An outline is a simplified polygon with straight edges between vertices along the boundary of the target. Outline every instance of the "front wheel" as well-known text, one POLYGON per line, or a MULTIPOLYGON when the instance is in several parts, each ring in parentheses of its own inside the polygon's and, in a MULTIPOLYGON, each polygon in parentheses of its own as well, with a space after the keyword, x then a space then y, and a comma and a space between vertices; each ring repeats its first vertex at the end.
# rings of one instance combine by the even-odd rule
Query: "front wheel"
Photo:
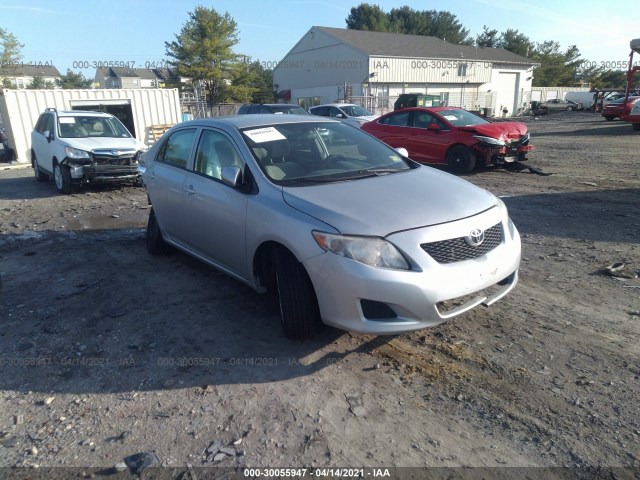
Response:
POLYGON ((633 123, 632 126, 633 131, 640 131, 640 123, 633 123))
POLYGON ((54 168, 54 177, 56 186, 59 193, 63 194, 67 194, 71 193, 72 189, 72 183, 70 170, 68 166, 55 163, 54 168))
POLYGON ((464 146, 459 145, 451 148, 447 154, 446 161, 449 167, 456 173, 469 173, 475 168, 476 162, 476 155, 474 151, 464 146))
POLYGON ((284 249, 279 249, 275 255, 275 262, 276 284, 280 309, 282 326, 286 336, 293 339, 308 339, 321 330, 322 324, 316 295, 310 279, 305 269, 293 255, 284 249))
POLYGON ((605 116, 605 120, 607 121, 611 121, 614 120, 615 117, 613 116, 605 116))
POLYGON ((573 107, 572 106, 568 106, 566 110, 569 112, 573 111, 573 107))

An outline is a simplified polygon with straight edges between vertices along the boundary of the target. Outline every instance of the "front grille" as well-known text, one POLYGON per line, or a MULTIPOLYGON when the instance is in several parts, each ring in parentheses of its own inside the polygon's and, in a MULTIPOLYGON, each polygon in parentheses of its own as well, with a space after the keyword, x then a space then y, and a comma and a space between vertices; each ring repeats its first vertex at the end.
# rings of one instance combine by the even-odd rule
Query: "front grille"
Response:
POLYGON ((439 263, 450 263, 477 258, 496 248, 502 242, 502 227, 500 222, 492 227, 484 231, 484 241, 478 246, 472 246, 468 244, 464 237, 461 237, 440 241, 421 244, 421 247, 435 260, 439 263))
POLYGON ((93 153, 93 158, 95 163, 99 165, 135 165, 136 154, 135 152, 116 156, 112 155, 105 154, 93 153))

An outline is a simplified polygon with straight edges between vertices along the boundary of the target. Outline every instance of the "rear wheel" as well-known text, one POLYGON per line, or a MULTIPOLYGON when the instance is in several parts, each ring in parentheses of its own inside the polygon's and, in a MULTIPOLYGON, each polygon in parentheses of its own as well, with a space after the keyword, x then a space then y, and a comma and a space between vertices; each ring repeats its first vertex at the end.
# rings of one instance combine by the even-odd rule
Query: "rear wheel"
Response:
POLYGON ((632 126, 633 130, 636 131, 640 131, 640 123, 633 123, 632 126))
POLYGON ((476 162, 476 154, 470 148, 460 145, 451 148, 448 152, 446 158, 447 163, 450 168, 457 173, 466 173, 470 172, 475 168, 476 162))
POLYGON ((573 107, 572 106, 568 106, 566 110, 569 112, 573 111, 573 107))
POLYGON ((321 319, 317 300, 313 286, 307 272, 297 259, 289 252, 282 248, 275 253, 275 262, 276 284, 280 309, 282 326, 286 336, 293 339, 307 339, 320 331, 323 325, 321 319))
POLYGON ((34 174, 37 182, 44 182, 48 180, 49 176, 43 172, 42 171, 39 166, 36 155, 32 151, 32 166, 34 170, 34 174))
POLYGON ((610 121, 614 120, 615 117, 613 116, 605 116, 606 121, 610 121))
POLYGON ((71 193, 72 189, 72 183, 70 170, 67 165, 60 165, 57 161, 54 165, 54 177, 57 189, 59 193, 63 194, 67 194, 71 193))
POLYGON ((170 247, 163 239, 153 208, 151 208, 146 231, 146 245, 149 252, 154 255, 162 255, 168 253, 170 249, 170 247))

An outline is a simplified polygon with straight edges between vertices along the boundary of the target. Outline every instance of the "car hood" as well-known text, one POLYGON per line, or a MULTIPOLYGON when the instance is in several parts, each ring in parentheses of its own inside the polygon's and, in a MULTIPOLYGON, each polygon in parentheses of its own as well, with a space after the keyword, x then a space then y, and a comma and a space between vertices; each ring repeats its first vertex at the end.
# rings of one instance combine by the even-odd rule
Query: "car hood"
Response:
POLYGON ((128 138, 110 137, 106 138, 102 137, 89 137, 85 138, 65 138, 64 143, 74 148, 89 151, 100 149, 109 149, 113 150, 122 149, 129 149, 138 150, 142 148, 143 144, 134 138, 128 138))
POLYGON ((496 122, 494 123, 490 123, 471 126, 467 126, 459 127, 460 130, 475 132, 480 135, 498 139, 500 138, 511 139, 511 140, 520 138, 527 133, 527 127, 524 123, 518 122, 496 122))
POLYGON ((341 233, 384 237, 395 232, 454 221, 475 215, 496 205, 498 200, 492 194, 462 179, 426 166, 421 166, 416 169, 398 173, 349 181, 301 187, 283 187, 284 201, 290 206, 334 227, 341 233))

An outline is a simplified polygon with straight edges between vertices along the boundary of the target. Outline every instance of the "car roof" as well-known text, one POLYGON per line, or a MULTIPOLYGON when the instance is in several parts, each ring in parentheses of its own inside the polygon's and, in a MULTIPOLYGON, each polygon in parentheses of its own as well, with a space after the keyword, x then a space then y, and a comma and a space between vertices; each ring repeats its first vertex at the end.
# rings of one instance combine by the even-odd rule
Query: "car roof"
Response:
POLYGON ((391 113, 402 111, 406 112, 407 111, 435 112, 455 110, 465 110, 461 107, 447 106, 439 106, 437 107, 408 107, 392 111, 391 113))
POLYGON ((358 106, 358 105, 351 103, 329 103, 327 104, 315 105, 312 107, 309 108, 325 107, 330 106, 336 107, 353 106, 358 106))
POLYGON ((278 107, 289 107, 293 108, 298 107, 303 108, 296 104, 276 103, 251 104, 249 103, 250 104, 245 104, 242 106, 257 106, 278 107))
POLYGON ((112 115, 105 112, 88 111, 80 110, 58 110, 56 112, 58 116, 85 116, 108 117, 112 117, 112 115))
POLYGON ((204 126, 215 127, 232 126, 239 129, 269 125, 277 125, 297 123, 325 123, 329 122, 336 123, 342 123, 337 120, 321 117, 309 115, 285 115, 263 114, 254 114, 250 115, 240 115, 213 117, 193 120, 180 123, 176 126, 204 126))

